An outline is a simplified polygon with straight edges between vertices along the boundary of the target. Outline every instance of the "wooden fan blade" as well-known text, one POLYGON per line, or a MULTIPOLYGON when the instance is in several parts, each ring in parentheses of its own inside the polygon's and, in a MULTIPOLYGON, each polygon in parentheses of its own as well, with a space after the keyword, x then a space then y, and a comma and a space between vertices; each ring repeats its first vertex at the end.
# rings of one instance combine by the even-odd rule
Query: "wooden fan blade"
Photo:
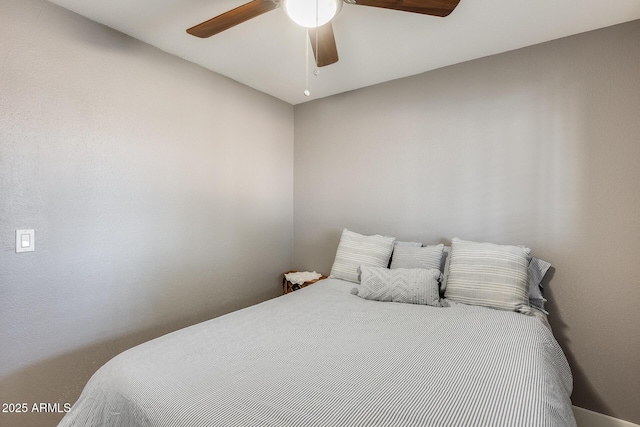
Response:
POLYGON ((322 67, 332 64, 338 61, 338 54, 333 29, 331 22, 317 28, 311 28, 308 30, 309 36, 317 66, 322 67))
POLYGON ((186 33, 202 38, 207 38, 237 25, 279 7, 276 3, 270 0, 254 0, 222 14, 202 23, 188 29, 186 33))
POLYGON ((352 4, 362 5, 403 11, 423 14, 442 17, 448 16, 457 6, 460 0, 355 0, 352 4))

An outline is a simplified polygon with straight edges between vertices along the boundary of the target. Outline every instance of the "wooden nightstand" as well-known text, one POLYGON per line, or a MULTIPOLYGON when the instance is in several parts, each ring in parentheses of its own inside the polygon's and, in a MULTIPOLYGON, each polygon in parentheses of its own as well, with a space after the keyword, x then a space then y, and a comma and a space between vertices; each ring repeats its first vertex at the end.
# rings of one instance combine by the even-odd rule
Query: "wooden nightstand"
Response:
MULTIPOLYGON (((299 284, 294 284, 286 280, 286 277, 283 276, 283 293, 286 294, 302 288, 310 285, 319 281, 327 278, 329 276, 323 275, 321 277, 315 280, 307 281, 302 284, 298 285, 299 284)), ((283 274, 293 273, 298 271, 293 270, 283 274)))

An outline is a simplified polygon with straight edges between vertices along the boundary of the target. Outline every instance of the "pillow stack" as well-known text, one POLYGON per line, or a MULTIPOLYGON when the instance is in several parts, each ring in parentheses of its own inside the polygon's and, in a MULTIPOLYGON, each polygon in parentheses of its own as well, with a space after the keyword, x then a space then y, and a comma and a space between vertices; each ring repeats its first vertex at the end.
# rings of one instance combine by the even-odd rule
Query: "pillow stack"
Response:
POLYGON ((365 299, 430 305, 438 307, 442 306, 439 296, 440 267, 444 245, 439 245, 424 247, 418 242, 396 242, 395 238, 378 235, 366 236, 344 228, 331 272, 331 277, 361 284, 353 293, 365 299), (389 270, 389 262, 392 252, 394 256, 389 270))
POLYGON ((529 314, 534 308, 548 314, 544 307, 546 300, 542 293, 542 280, 552 264, 530 256, 530 249, 521 246, 474 242, 453 238, 451 247, 445 248, 443 244, 423 247, 420 242, 397 242, 394 238, 378 235, 366 236, 344 229, 331 272, 331 277, 361 284, 351 292, 365 299, 429 305, 438 307, 447 306, 446 299, 461 303, 529 314))

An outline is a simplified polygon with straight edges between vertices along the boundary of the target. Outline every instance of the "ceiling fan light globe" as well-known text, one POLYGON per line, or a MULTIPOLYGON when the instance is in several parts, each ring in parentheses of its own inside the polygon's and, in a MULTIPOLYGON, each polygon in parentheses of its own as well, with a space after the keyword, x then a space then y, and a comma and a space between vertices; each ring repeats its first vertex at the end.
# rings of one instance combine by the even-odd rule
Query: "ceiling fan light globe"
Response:
POLYGON ((342 5, 342 0, 284 0, 283 5, 285 12, 289 18, 299 25, 308 28, 313 28, 322 26, 332 20, 340 10, 342 5))

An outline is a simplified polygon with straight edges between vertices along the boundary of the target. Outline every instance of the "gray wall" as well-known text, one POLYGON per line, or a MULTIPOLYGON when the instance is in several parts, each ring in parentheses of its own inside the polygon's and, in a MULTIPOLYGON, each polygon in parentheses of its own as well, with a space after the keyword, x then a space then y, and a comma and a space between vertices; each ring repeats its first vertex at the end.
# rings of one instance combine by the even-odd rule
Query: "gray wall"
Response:
MULTIPOLYGON (((280 275, 291 267, 293 230, 293 107, 287 104, 94 23, 46 2, 38 0, 0 0, 0 251, 0 402, 73 403, 90 375, 109 358, 132 345, 165 333, 281 294, 280 275), (15 229, 36 229, 36 252, 15 254, 15 229)), ((54 425, 61 414, 23 414, 11 416, 0 412, 0 426, 54 425)))
POLYGON ((343 226, 362 233, 378 233, 430 243, 449 242, 452 237, 531 246, 534 254, 553 263, 555 267, 548 289, 553 330, 568 356, 575 378, 573 404, 640 424, 640 309, 640 77, 640 20, 458 65, 296 106, 295 110, 294 201, 294 268, 329 272, 343 226))

